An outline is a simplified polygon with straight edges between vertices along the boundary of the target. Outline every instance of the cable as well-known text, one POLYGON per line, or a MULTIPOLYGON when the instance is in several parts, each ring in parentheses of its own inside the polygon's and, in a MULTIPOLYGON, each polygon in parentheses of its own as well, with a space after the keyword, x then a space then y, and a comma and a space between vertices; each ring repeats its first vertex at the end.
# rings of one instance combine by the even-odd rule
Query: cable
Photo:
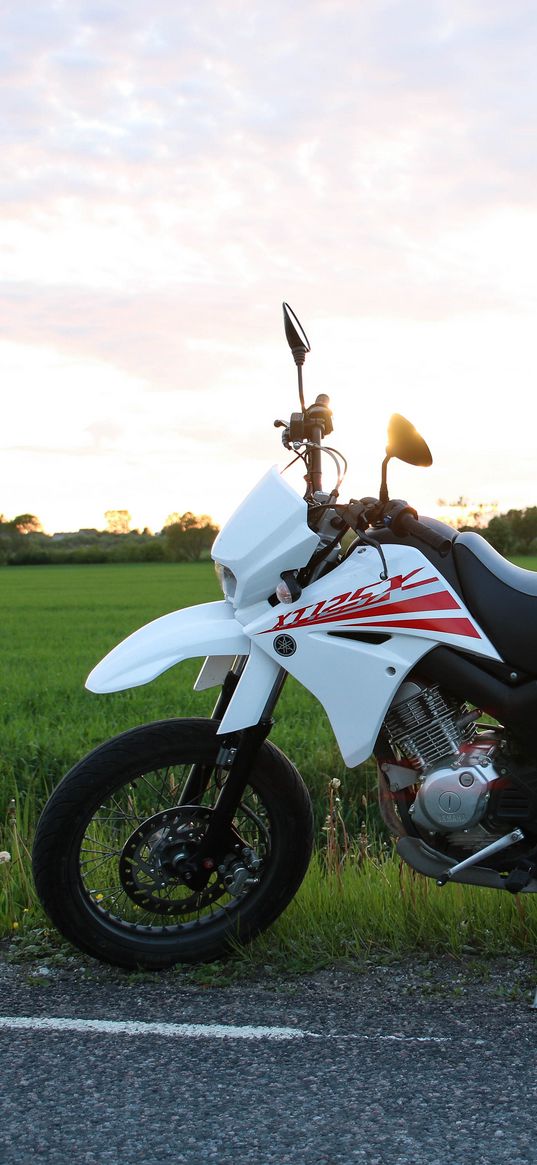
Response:
POLYGON ((302 460, 307 470, 307 462, 305 457, 303 453, 297 452, 296 456, 283 468, 281 472, 282 474, 293 465, 300 459, 302 460))
MULTIPOLYGON (((306 439, 302 444, 302 449, 305 450, 309 448, 321 449, 321 453, 327 453, 336 466, 337 478, 335 487, 330 492, 328 496, 330 500, 338 497, 340 487, 348 468, 348 463, 346 458, 340 451, 325 445, 319 445, 306 439), (339 457, 344 464, 343 471, 339 459, 339 457)), ((296 451, 296 456, 282 469, 282 474, 300 459, 302 460, 308 471, 308 463, 304 452, 300 449, 296 451)))
POLYGON ((348 468, 348 464, 347 460, 343 454, 338 450, 332 447, 324 446, 323 445, 323 449, 335 455, 343 461, 344 467, 343 474, 341 474, 338 484, 339 485, 342 483, 343 479, 347 472, 348 468))

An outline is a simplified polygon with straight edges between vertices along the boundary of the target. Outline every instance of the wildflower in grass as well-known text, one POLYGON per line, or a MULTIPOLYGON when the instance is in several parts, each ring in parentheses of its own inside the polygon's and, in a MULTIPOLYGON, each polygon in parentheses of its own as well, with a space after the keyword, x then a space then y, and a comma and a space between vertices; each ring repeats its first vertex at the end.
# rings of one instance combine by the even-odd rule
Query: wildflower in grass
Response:
POLYGON ((4 850, 5 851, 0 851, 0 863, 9 863, 11 860, 11 856, 9 852, 4 850))
POLYGON ((18 930, 19 928, 19 923, 16 921, 15 920, 12 924, 12 929, 14 930, 18 930))
POLYGON ((341 878, 341 867, 348 853, 349 845, 348 838, 341 810, 341 798, 339 794, 342 782, 337 778, 333 778, 328 781, 328 810, 323 831, 326 835, 326 865, 329 873, 336 873, 339 879, 341 878))
POLYGON ((362 820, 358 839, 357 854, 357 862, 359 866, 364 863, 370 855, 370 843, 367 831, 367 826, 365 821, 362 820))

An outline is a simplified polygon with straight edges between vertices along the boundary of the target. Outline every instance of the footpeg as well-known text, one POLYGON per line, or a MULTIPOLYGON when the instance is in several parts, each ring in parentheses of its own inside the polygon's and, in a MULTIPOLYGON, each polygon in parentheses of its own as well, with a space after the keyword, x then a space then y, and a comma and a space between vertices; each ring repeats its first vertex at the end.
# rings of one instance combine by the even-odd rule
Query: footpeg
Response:
POLYGON ((517 828, 508 834, 473 854, 467 858, 449 868, 437 881, 437 885, 443 886, 462 870, 474 865, 480 865, 483 860, 515 844, 524 840, 524 834, 522 830, 517 828))
POLYGON ((530 881, 537 876, 537 865, 529 859, 527 859, 519 864, 515 869, 510 872, 504 883, 504 888, 509 892, 513 894, 517 894, 526 888, 530 881))

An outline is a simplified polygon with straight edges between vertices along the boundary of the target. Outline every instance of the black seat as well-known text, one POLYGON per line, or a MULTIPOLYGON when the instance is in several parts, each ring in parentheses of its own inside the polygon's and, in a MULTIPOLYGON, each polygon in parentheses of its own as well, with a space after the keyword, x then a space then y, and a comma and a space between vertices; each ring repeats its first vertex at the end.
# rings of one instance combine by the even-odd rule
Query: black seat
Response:
POLYGON ((460 534, 453 543, 453 553, 464 599, 469 610, 506 662, 532 675, 537 675, 537 573, 516 566, 505 559, 477 533, 467 532, 460 534))

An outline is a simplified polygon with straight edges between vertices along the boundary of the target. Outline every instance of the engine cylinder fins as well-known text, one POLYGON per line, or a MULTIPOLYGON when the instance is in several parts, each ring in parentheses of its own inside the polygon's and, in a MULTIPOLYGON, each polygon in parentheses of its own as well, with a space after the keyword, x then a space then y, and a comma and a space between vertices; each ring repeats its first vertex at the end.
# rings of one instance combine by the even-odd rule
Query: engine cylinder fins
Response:
POLYGON ((476 730, 474 721, 468 719, 470 705, 460 703, 443 693, 438 685, 431 687, 420 686, 413 681, 403 685, 397 702, 393 705, 385 720, 385 727, 392 746, 421 773, 425 773, 441 760, 457 755, 462 745, 469 742, 474 738, 476 730))

